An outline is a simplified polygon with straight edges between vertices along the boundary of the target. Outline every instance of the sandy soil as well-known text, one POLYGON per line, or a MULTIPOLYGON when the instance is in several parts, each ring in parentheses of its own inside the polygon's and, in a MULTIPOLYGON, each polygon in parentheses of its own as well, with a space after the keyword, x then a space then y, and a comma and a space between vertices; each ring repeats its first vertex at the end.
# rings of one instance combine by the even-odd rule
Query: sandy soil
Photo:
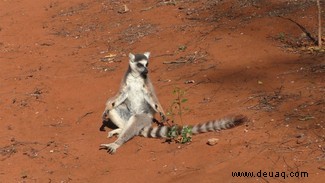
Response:
MULTIPOLYGON (((0 182, 187 182, 325 182, 324 108, 325 96, 324 74, 325 70, 324 53, 315 49, 298 26, 286 18, 290 18, 303 26, 313 35, 317 35, 317 9, 314 1, 217 0, 189 1, 154 1, 60 0, 0 0, 0 182), (183 106, 189 108, 183 115, 184 124, 192 124, 221 117, 230 114, 246 114, 251 120, 244 125, 225 131, 201 134, 193 137, 191 144, 166 143, 161 139, 134 138, 119 149, 116 155, 110 155, 104 150, 99 150, 99 144, 111 142, 116 139, 106 139, 107 132, 99 131, 105 100, 115 94, 128 63, 127 53, 140 53, 145 51, 151 51, 150 75, 160 100, 166 112, 175 97, 172 91, 177 86, 186 92, 184 98, 189 99, 183 106), (308 177, 233 177, 232 172, 246 172, 297 172, 308 172, 308 177), (206 144, 209 138, 219 138, 219 143, 213 147, 206 144)), ((179 122, 179 115, 174 118, 179 122)))

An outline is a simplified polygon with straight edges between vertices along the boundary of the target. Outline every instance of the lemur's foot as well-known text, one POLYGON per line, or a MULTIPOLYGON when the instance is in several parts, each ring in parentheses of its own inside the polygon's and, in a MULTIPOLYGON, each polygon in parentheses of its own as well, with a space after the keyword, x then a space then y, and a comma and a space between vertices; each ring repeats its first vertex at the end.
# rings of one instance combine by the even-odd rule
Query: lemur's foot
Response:
POLYGON ((109 143, 111 144, 101 144, 100 147, 103 148, 107 149, 108 153, 113 154, 116 152, 117 148, 121 147, 120 146, 114 143, 109 143))
POLYGON ((113 130, 109 132, 108 133, 107 138, 110 138, 114 136, 114 135, 118 135, 117 136, 121 133, 122 129, 120 128, 113 130))

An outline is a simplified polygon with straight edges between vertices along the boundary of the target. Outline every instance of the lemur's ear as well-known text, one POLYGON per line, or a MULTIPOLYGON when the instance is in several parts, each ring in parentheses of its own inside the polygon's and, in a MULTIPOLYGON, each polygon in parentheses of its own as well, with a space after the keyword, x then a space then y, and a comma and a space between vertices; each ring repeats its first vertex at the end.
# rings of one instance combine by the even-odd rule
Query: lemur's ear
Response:
POLYGON ((145 52, 144 54, 147 58, 148 59, 149 59, 150 53, 151 52, 145 52))
POLYGON ((135 57, 136 56, 131 53, 129 53, 129 58, 131 62, 134 62, 135 57))

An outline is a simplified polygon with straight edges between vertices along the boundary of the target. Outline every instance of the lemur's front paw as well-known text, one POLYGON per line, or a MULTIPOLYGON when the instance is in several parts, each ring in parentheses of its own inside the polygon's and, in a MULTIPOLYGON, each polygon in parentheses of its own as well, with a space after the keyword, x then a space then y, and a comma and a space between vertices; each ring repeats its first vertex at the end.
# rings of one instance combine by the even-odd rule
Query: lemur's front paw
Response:
POLYGON ((120 128, 113 130, 109 132, 108 133, 107 138, 110 138, 114 136, 115 135, 119 136, 118 135, 122 132, 122 129, 120 128))
POLYGON ((108 153, 113 154, 116 152, 117 148, 121 147, 120 146, 114 143, 109 143, 111 144, 101 144, 100 147, 106 149, 107 149, 108 153))
POLYGON ((162 124, 164 121, 165 123, 167 119, 164 113, 160 112, 159 114, 160 114, 162 124))

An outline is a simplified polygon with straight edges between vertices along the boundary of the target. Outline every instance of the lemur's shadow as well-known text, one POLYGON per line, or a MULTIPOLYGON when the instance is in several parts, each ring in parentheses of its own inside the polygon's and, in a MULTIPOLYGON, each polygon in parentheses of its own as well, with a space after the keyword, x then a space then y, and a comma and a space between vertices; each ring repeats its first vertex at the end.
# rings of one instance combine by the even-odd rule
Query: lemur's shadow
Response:
MULTIPOLYGON (((101 131, 106 131, 105 128, 106 127, 110 128, 111 129, 116 129, 118 128, 109 118, 107 121, 103 120, 102 123, 101 127, 98 129, 101 131)), ((153 117, 152 122, 157 124, 159 126, 164 126, 164 125, 163 123, 158 121, 158 120, 154 118, 153 117)))
POLYGON ((105 120, 102 121, 102 124, 100 128, 98 129, 101 131, 106 131, 105 128, 106 127, 111 128, 109 129, 114 129, 118 128, 109 118, 107 121, 105 120))

